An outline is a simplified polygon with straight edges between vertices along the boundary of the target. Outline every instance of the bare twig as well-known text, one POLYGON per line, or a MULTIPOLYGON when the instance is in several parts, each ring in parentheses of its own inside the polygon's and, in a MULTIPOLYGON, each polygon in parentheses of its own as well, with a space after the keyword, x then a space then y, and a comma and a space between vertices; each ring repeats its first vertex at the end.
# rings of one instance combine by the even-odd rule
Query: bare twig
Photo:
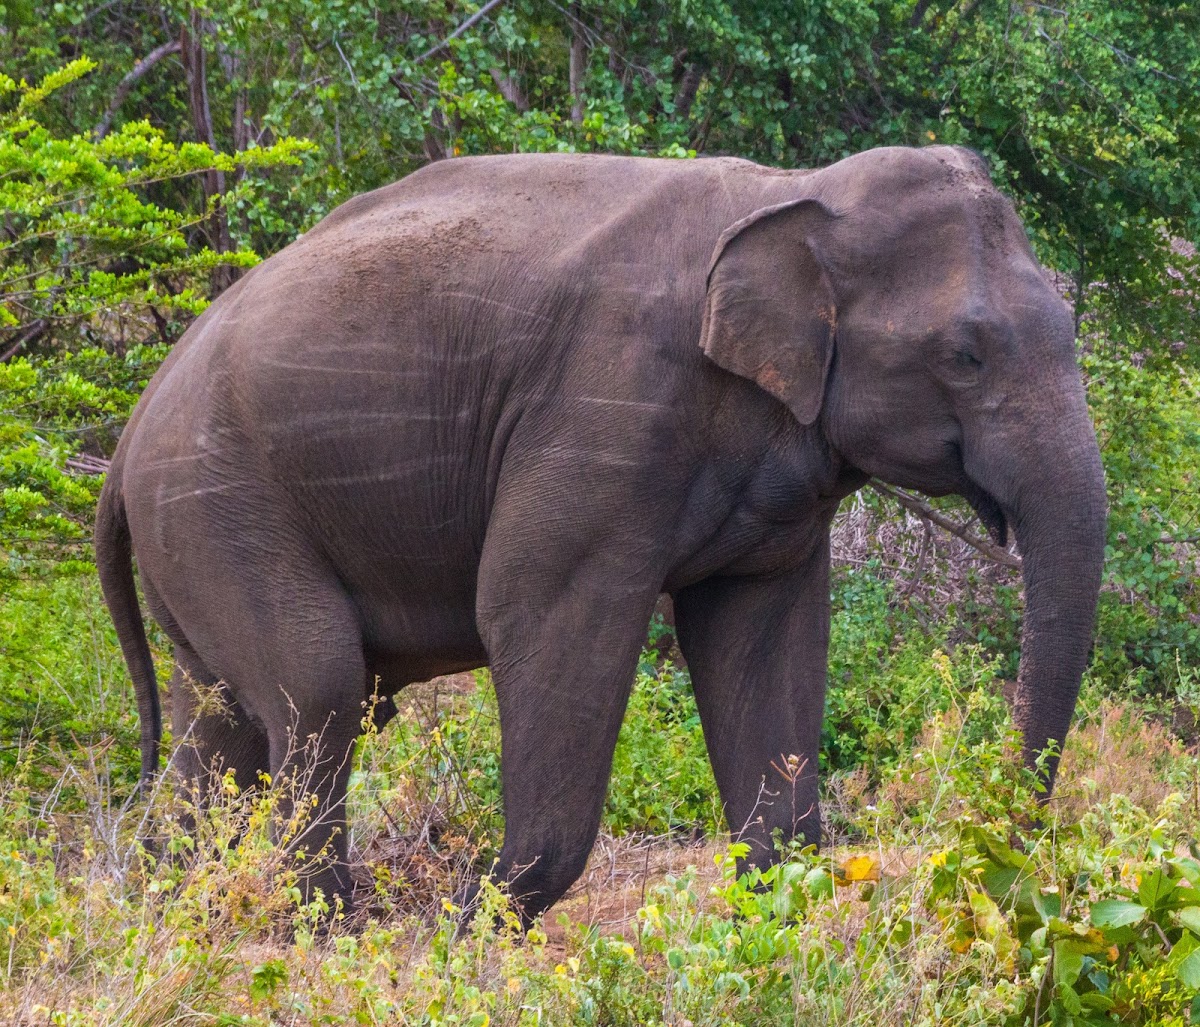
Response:
POLYGON ((922 524, 924 529, 916 561, 916 565, 910 580, 904 589, 902 594, 908 595, 912 592, 923 575, 932 540, 932 523, 927 519, 922 518, 922 524))
POLYGON ((993 561, 1020 571, 1023 565, 1021 559, 1009 551, 980 538, 971 533, 967 527, 959 524, 913 496, 873 480, 870 485, 875 491, 896 501, 919 517, 933 523, 964 541, 970 546, 993 561))
POLYGON ((181 44, 179 40, 172 40, 157 47, 136 64, 124 77, 119 84, 108 107, 94 131, 97 139, 103 139, 108 133, 116 114, 138 81, 165 57, 180 52, 181 44))
POLYGON ((1172 950, 1173 946, 1160 925, 1159 925, 1151 919, 1150 923, 1154 927, 1169 954, 1172 950))
POLYGON ((105 473, 109 470, 111 463, 110 459, 83 454, 67 458, 65 466, 68 471, 89 475, 95 475, 105 473))

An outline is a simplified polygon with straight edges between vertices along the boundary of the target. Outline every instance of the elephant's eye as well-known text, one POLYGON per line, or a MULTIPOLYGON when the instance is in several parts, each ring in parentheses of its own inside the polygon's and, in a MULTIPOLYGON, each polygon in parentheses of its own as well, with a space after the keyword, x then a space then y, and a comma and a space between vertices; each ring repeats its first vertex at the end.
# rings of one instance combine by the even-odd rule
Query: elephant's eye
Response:
POLYGON ((964 368, 978 368, 982 366, 982 361, 972 353, 966 350, 957 350, 955 356, 955 361, 958 366, 964 368))

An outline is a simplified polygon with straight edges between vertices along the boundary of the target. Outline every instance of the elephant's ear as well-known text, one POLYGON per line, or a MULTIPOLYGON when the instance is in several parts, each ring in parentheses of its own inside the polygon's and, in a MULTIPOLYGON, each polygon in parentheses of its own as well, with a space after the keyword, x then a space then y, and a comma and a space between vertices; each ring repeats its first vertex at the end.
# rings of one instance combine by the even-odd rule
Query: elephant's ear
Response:
POLYGON ((814 239, 835 219, 832 211, 816 200, 806 199, 760 209, 727 229, 719 240, 710 266, 701 339, 703 352, 722 368, 753 381, 788 406, 801 424, 812 425, 819 415, 833 353, 837 314, 832 286, 814 251, 814 239))

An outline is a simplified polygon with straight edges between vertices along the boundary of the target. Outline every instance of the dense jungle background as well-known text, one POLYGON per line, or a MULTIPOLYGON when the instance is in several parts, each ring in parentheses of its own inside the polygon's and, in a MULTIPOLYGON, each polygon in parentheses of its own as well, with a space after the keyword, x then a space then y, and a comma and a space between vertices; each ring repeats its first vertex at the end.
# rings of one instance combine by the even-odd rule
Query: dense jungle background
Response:
MULTIPOLYGON (((946 0, 487 0, 231 0, 206 6, 149 0, 0 0, 0 1018, 18 1024, 594 1023, 1067 1024, 1200 1022, 1200 418, 1200 330, 1196 325, 1200 184, 1200 8, 1189 2, 946 0), (1019 553, 991 546, 965 506, 870 486, 844 504, 836 531, 835 613, 823 762, 827 844, 749 879, 737 879, 688 683, 667 622, 654 620, 617 756, 602 836, 584 880, 523 939, 494 889, 473 929, 454 941, 454 885, 485 870, 502 837, 496 714, 485 671, 414 688, 400 695, 401 717, 363 740, 351 794, 359 909, 322 930, 323 903, 301 903, 292 862, 269 841, 278 785, 239 794, 229 779, 192 828, 181 815, 193 800, 164 779, 147 799, 136 796, 138 731, 131 690, 89 561, 92 510, 110 453, 143 385, 195 315, 248 267, 281 248, 346 198, 453 155, 524 151, 601 151, 687 159, 726 153, 784 167, 819 165, 872 146, 936 141, 977 148, 1024 218, 1034 247, 1076 312, 1079 354, 1109 481, 1109 544, 1095 649, 1054 800, 1038 820, 1034 780, 1018 768, 1005 695, 1016 668, 1021 612, 1019 553)), ((163 681, 172 658, 164 637, 153 635, 163 681)))

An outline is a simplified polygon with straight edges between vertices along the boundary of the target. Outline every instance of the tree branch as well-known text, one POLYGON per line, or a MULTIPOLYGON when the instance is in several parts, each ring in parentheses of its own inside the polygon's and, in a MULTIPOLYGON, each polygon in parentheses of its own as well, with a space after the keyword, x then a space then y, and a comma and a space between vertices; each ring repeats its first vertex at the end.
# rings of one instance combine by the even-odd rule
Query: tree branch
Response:
POLYGON ((157 47, 136 64, 124 77, 119 84, 109 105, 94 131, 97 139, 102 139, 108 134, 115 116, 137 82, 149 72, 156 64, 169 55, 180 52, 181 46, 180 41, 172 40, 157 47))
POLYGON ((876 481, 870 481, 870 487, 878 493, 896 501, 902 506, 922 519, 935 524, 966 543, 988 558, 1007 567, 1018 570, 1022 569, 1022 560, 1007 550, 972 534, 966 526, 957 523, 915 497, 876 481))
POLYGON ((50 324, 49 318, 42 317, 35 320, 9 338, 15 340, 0 353, 0 363, 6 362, 18 353, 20 349, 37 340, 46 332, 50 324))
POLYGON ((506 0, 490 0, 486 4, 455 29, 451 34, 417 58, 415 63, 422 63, 442 50, 453 40, 458 38, 473 27, 494 9, 502 4, 506 0))

